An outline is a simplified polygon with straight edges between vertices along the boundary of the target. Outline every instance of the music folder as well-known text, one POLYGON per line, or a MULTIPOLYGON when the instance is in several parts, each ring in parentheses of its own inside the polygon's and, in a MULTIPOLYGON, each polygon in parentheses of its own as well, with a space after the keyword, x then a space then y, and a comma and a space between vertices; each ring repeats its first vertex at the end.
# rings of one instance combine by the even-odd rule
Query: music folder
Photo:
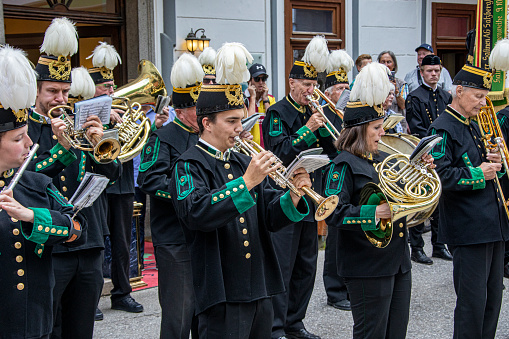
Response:
POLYGON ((74 206, 74 210, 78 211, 84 208, 91 206, 93 202, 97 199, 106 187, 110 180, 105 176, 98 174, 86 172, 79 186, 69 201, 69 203, 74 206))
POLYGON ((86 100, 76 102, 74 106, 75 116, 75 122, 74 126, 75 130, 79 130, 83 129, 83 125, 86 121, 88 117, 94 115, 98 117, 101 121, 101 125, 106 125, 110 123, 110 117, 112 102, 112 97, 105 95, 86 100))
POLYGON ((328 156, 324 154, 320 154, 323 152, 323 148, 314 148, 302 151, 292 162, 286 169, 284 176, 288 179, 292 176, 294 171, 299 168, 303 167, 308 173, 312 172, 328 164, 330 161, 328 156))

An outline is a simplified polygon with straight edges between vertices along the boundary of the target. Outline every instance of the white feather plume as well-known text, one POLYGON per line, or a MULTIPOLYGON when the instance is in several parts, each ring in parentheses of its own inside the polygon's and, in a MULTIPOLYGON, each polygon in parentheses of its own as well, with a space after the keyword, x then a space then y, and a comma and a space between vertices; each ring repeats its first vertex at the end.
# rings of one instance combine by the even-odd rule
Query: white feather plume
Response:
POLYGON ((217 53, 215 62, 216 78, 216 82, 219 84, 239 84, 249 80, 250 74, 246 63, 252 63, 253 58, 243 44, 234 42, 232 43, 224 43, 217 53))
POLYGON ((121 59, 115 48, 111 45, 105 42, 101 42, 96 47, 91 55, 86 58, 89 59, 92 57, 92 63, 94 67, 105 67, 108 69, 113 70, 119 63, 122 64, 121 59))
POLYGON ((389 94, 390 89, 389 70, 386 66, 375 62, 373 62, 364 67, 363 68, 356 78, 350 96, 350 101, 359 101, 370 106, 383 104, 389 94))
POLYGON ((82 66, 72 69, 71 76, 72 81, 70 90, 69 94, 75 97, 81 96, 85 99, 89 99, 95 96, 95 86, 94 82, 86 68, 82 66))
POLYGON ((199 55, 198 60, 201 65, 214 65, 214 64, 216 57, 216 52, 212 47, 208 47, 203 50, 203 52, 199 55))
POLYGON ((503 71, 509 71, 509 39, 502 39, 497 42, 495 46, 491 52, 489 59, 489 64, 490 68, 503 71))
POLYGON ((318 72, 322 72, 326 70, 328 63, 329 51, 327 47, 327 40, 323 36, 317 35, 310 42, 307 46, 302 60, 306 63, 313 65, 318 72))
POLYGON ((37 92, 36 74, 29 61, 26 57, 26 52, 7 45, 0 48, 0 102, 4 108, 10 108, 16 111, 27 108, 35 104, 37 92))
POLYGON ((40 48, 40 52, 49 55, 57 56, 61 55, 66 56, 72 56, 78 51, 78 35, 73 22, 63 16, 62 18, 55 18, 46 31, 43 42, 40 48))
POLYGON ((336 50, 331 52, 328 59, 327 74, 332 72, 337 71, 342 67, 346 73, 350 72, 354 65, 354 61, 350 56, 345 50, 336 50))
POLYGON ((187 86, 196 84, 197 82, 201 82, 205 74, 197 58, 189 53, 185 53, 180 56, 173 66, 171 72, 171 77, 170 79, 173 87, 180 88, 186 88, 187 86))

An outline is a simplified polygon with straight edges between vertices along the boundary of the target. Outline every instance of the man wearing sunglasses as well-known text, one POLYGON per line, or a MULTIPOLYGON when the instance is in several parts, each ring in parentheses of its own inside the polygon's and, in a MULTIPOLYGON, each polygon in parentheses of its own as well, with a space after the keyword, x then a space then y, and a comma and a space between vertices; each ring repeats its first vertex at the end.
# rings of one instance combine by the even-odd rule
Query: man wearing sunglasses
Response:
POLYGON ((249 69, 251 76, 250 80, 248 82, 248 87, 245 92, 244 95, 245 104, 248 109, 248 116, 258 113, 262 114, 259 119, 257 124, 252 128, 251 133, 253 136, 253 140, 263 147, 262 124, 267 109, 276 102, 275 98, 272 95, 268 94, 268 88, 267 83, 268 75, 264 66, 260 64, 253 64, 249 69))

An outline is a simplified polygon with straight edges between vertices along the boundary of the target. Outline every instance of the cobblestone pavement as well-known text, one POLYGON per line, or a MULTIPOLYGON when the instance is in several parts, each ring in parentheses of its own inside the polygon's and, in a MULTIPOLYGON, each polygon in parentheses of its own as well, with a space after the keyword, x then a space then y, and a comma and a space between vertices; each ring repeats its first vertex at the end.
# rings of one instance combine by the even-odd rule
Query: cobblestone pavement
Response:
MULTIPOLYGON (((434 259, 434 264, 430 266, 413 263, 413 284, 410 319, 407 339, 452 338, 453 320, 453 313, 455 302, 455 296, 452 279, 452 263, 439 259, 434 259)), ((96 322, 95 331, 95 338, 158 338, 161 312, 158 302, 157 288, 153 288, 132 293, 133 297, 144 306, 145 311, 136 315, 110 309, 110 302, 109 297, 102 297, 99 305, 104 314, 104 321, 96 322)), ((319 335, 324 339, 351 338, 353 323, 350 312, 341 311, 326 305, 326 296, 323 285, 322 275, 324 252, 320 250, 318 269, 315 287, 305 320, 305 324, 308 330, 319 335)), ((504 297, 496 339, 504 339, 509 338, 509 300, 506 291, 504 297)), ((430 233, 424 235, 426 253, 431 254, 430 233)), ((505 285, 509 287, 509 279, 504 279, 505 285)))

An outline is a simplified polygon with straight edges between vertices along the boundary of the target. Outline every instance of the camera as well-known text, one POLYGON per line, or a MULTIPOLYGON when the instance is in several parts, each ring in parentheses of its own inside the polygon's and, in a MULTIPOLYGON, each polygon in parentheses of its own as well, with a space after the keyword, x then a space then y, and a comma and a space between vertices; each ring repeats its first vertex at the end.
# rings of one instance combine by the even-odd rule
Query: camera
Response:
POLYGON ((395 81, 395 73, 396 73, 395 71, 391 71, 389 76, 389 80, 391 81, 395 81))

